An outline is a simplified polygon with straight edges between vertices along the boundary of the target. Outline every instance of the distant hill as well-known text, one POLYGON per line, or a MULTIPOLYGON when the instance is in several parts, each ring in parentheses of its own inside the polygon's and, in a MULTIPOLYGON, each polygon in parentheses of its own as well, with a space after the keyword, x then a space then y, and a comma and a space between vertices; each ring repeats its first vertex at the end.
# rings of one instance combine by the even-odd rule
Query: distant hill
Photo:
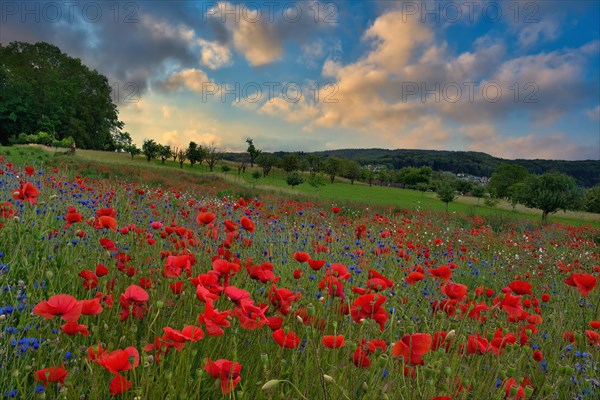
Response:
MULTIPOLYGON (((583 160, 579 161, 526 159, 511 160, 494 157, 486 153, 466 151, 422 150, 398 149, 394 150, 374 148, 370 149, 345 149, 321 151, 303 154, 317 154, 325 158, 334 156, 354 160, 362 165, 383 166, 396 170, 409 166, 415 167, 424 166, 430 166, 434 170, 449 171, 455 173, 464 173, 479 176, 491 176, 498 165, 504 162, 518 164, 526 168, 530 173, 541 174, 548 171, 555 170, 573 176, 581 186, 590 187, 600 183, 600 160, 583 160)), ((225 158, 234 161, 241 160, 248 153, 228 153, 225 158)), ((281 157, 287 152, 274 152, 281 157)))

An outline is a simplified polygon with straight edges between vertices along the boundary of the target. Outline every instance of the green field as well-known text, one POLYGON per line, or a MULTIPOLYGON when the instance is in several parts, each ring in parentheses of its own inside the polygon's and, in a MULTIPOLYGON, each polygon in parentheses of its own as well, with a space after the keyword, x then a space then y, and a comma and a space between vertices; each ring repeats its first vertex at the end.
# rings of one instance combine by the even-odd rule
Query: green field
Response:
MULTIPOLYGON (((147 161, 142 155, 132 159, 128 154, 87 150, 78 150, 75 157, 62 155, 63 150, 36 146, 16 146, 14 147, 0 147, 0 154, 8 157, 16 163, 34 159, 42 162, 51 161, 55 163, 85 163, 89 165, 124 166, 136 171, 149 170, 159 173, 163 171, 182 177, 181 173, 202 176, 218 177, 239 188, 240 192, 250 194, 265 192, 284 195, 308 201, 329 202, 333 205, 355 209, 376 206, 384 212, 402 209, 444 212, 445 206, 432 191, 424 193, 413 190, 379 186, 371 186, 362 182, 356 182, 352 185, 347 180, 338 177, 332 185, 328 180, 326 185, 316 189, 306 182, 292 189, 285 181, 285 172, 277 168, 273 169, 269 177, 257 179, 252 178, 252 172, 261 170, 256 167, 238 175, 235 165, 227 162, 220 162, 211 173, 206 165, 192 167, 186 162, 182 171, 177 163, 167 159, 163 165, 160 160, 147 161), (228 164, 232 170, 226 173, 221 172, 222 164, 228 164)), ((449 213, 483 217, 501 222, 515 222, 522 219, 534 224, 539 224, 541 212, 518 205, 514 208, 507 201, 502 201, 494 207, 487 206, 474 197, 458 196, 456 200, 449 205, 449 213)), ((585 225, 600 228, 600 215, 581 211, 559 211, 548 218, 550 223, 559 223, 578 226, 585 225)), ((115 175, 120 177, 120 172, 116 168, 115 175)), ((89 168, 88 173, 93 173, 95 169, 89 168)))

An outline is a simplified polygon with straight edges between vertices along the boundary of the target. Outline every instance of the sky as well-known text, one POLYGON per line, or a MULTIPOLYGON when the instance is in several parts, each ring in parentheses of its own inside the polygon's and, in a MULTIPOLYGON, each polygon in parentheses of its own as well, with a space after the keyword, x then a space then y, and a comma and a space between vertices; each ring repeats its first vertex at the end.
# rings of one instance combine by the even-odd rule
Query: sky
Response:
POLYGON ((253 138, 256 147, 265 151, 312 151, 347 148, 429 149, 479 151, 507 159, 600 159, 600 1, 498 1, 470 0, 448 1, 263 1, 228 2, 196 1, 1 1, 0 6, 0 43, 47 41, 108 77, 124 128, 140 147, 145 138, 184 149, 191 140, 201 144, 212 144, 225 151, 246 151, 245 138, 253 138))

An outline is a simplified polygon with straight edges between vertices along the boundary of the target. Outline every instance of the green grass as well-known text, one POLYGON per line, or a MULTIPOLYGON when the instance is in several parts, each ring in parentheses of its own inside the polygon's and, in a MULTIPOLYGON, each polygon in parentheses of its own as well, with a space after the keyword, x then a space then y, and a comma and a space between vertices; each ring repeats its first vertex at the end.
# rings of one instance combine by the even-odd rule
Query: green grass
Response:
MULTIPOLYGON (((171 159, 165 161, 164 165, 157 159, 148 162, 144 156, 137 156, 133 159, 127 154, 88 150, 78 150, 75 157, 65 156, 59 153, 54 156, 69 159, 86 161, 92 163, 108 164, 150 169, 154 171, 165 169, 174 169, 195 175, 212 175, 217 176, 240 188, 247 193, 255 193, 261 191, 321 202, 330 202, 339 206, 345 206, 354 208, 376 206, 391 210, 402 209, 444 212, 445 206, 433 192, 422 193, 414 190, 379 186, 370 186, 366 183, 356 182, 352 185, 345 179, 337 177, 331 185, 328 180, 325 186, 315 189, 306 182, 294 188, 287 185, 284 171, 274 167, 269 177, 256 180, 250 176, 254 170, 261 170, 256 167, 247 169, 246 173, 238 175, 235 165, 226 161, 217 165, 211 174, 207 165, 196 165, 192 168, 187 161, 183 169, 179 169, 179 164, 171 159), (222 163, 228 164, 232 170, 227 173, 220 172, 222 163)), ((522 219, 537 225, 541 219, 541 211, 529 209, 522 206, 512 207, 507 201, 502 201, 494 207, 485 206, 481 200, 478 205, 476 197, 458 196, 456 200, 449 204, 449 213, 509 220, 522 219)), ((587 225, 600 228, 600 215, 581 211, 560 211, 549 216, 549 222, 576 226, 587 225)), ((52 158, 51 153, 57 149, 33 146, 1 147, 2 152, 17 155, 16 162, 34 158, 44 162, 52 158)))

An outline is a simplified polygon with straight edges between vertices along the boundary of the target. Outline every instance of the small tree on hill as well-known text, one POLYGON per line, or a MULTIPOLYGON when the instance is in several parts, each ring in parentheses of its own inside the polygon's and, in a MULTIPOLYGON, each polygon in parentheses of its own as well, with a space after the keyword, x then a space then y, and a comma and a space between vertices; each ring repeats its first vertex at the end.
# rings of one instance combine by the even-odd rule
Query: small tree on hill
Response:
POLYGON ((159 149, 159 145, 153 140, 152 139, 148 139, 143 142, 142 151, 142 152, 146 157, 148 162, 157 157, 159 149))
POLYGON ((172 151, 170 145, 166 145, 158 144, 158 155, 161 159, 161 163, 164 164, 166 160, 172 156, 172 151))
POLYGON ((187 156, 186 152, 182 149, 179 149, 177 153, 177 161, 179 162, 180 168, 183 168, 183 165, 186 160, 187 160, 187 156))
POLYGON ((266 177, 268 176, 272 168, 277 164, 278 158, 274 155, 270 153, 261 153, 258 157, 256 161, 258 166, 262 168, 263 176, 266 177))
POLYGON ((221 158, 222 154, 214 144, 209 144, 211 145, 206 146, 206 161, 210 171, 212 172, 214 167, 221 158))
POLYGON ((141 150, 134 144, 130 144, 124 148, 124 151, 131 155, 132 160, 136 155, 141 154, 141 150))
POLYGON ((549 172, 542 175, 531 175, 525 180, 518 193, 517 201, 529 208, 536 208, 542 210, 542 224, 547 224, 547 218, 549 214, 557 212, 559 210, 577 210, 582 208, 584 204, 584 191, 578 187, 574 179, 566 174, 557 172, 549 172))
POLYGON ((292 188, 303 183, 304 179, 301 173, 297 171, 293 171, 288 173, 286 179, 286 183, 291 186, 292 186, 292 188))
POLYGON ((253 167, 256 160, 260 155, 262 151, 258 149, 257 150, 253 143, 253 139, 252 138, 248 138, 247 137, 246 142, 248 145, 247 152, 249 153, 250 159, 250 166, 253 167))
POLYGON ((362 175, 362 171, 360 166, 356 161, 352 160, 345 160, 344 167, 343 176, 348 179, 350 180, 351 184, 353 184, 355 180, 359 179, 362 175))
POLYGON ((445 179, 439 182, 436 189, 437 197, 445 203, 445 212, 448 213, 448 204, 453 201, 456 197, 456 192, 454 183, 451 180, 445 179))
POLYGON ((481 184, 479 183, 475 183, 472 185, 471 192, 472 196, 476 197, 477 199, 477 203, 479 206, 480 199, 485 195, 486 191, 485 187, 481 184))

